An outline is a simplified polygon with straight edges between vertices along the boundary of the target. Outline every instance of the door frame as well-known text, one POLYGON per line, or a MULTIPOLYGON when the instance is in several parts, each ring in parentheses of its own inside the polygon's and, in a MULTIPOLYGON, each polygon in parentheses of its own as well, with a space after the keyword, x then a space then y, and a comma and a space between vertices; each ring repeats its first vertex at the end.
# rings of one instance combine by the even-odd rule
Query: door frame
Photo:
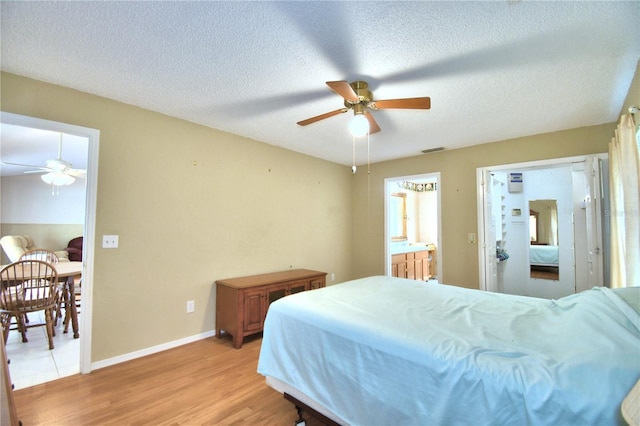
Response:
POLYGON ((390 229, 391 227, 389 209, 389 203, 392 191, 392 184, 408 180, 416 180, 435 179, 436 184, 437 212, 438 218, 437 231, 438 235, 436 243, 436 276, 438 280, 442 280, 443 263, 442 260, 442 240, 441 189, 441 172, 433 172, 431 173, 426 173, 394 177, 384 179, 384 218, 385 260, 385 275, 390 277, 392 272, 391 265, 391 236, 390 229))
POLYGON ((85 213, 85 219, 83 235, 83 256, 82 293, 82 320, 79 325, 80 343, 79 366, 81 374, 91 373, 92 302, 95 242, 97 187, 100 130, 75 125, 16 114, 2 111, 0 115, 0 122, 8 124, 80 136, 88 139, 88 150, 86 184, 85 213))
MULTIPOLYGON (((524 162, 482 167, 476 169, 477 187, 477 200, 478 236, 479 276, 480 290, 487 291, 491 290, 488 286, 486 277, 490 270, 489 263, 490 259, 486 254, 487 241, 486 241, 488 221, 491 221, 490 212, 487 216, 485 199, 486 194, 484 177, 494 171, 503 171, 517 169, 538 168, 542 168, 581 162, 587 162, 591 159, 600 159, 609 157, 607 153, 594 154, 524 162)), ((600 246, 602 247, 602 240, 600 246)))

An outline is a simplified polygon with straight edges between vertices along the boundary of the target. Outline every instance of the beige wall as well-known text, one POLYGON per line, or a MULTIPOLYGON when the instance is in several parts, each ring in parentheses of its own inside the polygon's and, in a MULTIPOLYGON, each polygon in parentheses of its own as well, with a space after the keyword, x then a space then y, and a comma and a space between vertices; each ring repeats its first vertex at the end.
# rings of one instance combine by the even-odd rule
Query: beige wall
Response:
POLYGON ((216 130, 77 91, 4 73, 1 77, 1 103, 3 111, 93 128, 100 130, 100 142, 96 226, 97 242, 105 234, 118 234, 120 248, 116 250, 95 249, 92 362, 99 361, 213 330, 215 298, 213 283, 216 279, 295 268, 315 269, 335 274, 337 283, 351 278, 351 239, 350 184, 352 177, 349 168, 216 130), (195 300, 196 313, 186 315, 186 300, 195 300))

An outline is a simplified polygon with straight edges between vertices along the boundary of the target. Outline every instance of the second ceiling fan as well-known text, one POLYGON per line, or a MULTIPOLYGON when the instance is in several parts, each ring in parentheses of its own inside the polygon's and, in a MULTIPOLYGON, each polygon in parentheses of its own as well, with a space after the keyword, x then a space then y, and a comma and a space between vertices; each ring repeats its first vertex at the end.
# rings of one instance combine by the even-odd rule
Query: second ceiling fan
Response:
POLYGON ((2 164, 13 166, 25 167, 35 169, 35 170, 24 171, 25 174, 36 173, 42 173, 42 180, 49 184, 53 183, 55 185, 67 185, 73 183, 76 178, 86 178, 86 169, 76 169, 72 167, 72 164, 62 159, 62 150, 63 134, 60 132, 58 146, 58 158, 46 160, 45 165, 39 165, 15 163, 2 161, 2 164))
POLYGON ((393 109, 430 109, 430 98, 426 97, 395 99, 381 100, 374 100, 372 92, 368 88, 368 84, 363 81, 357 81, 350 83, 346 81, 330 81, 325 83, 335 92, 344 98, 344 103, 345 107, 297 122, 298 125, 305 126, 330 117, 353 110, 355 116, 363 116, 368 122, 368 133, 371 134, 381 131, 379 126, 372 115, 368 110, 393 109))

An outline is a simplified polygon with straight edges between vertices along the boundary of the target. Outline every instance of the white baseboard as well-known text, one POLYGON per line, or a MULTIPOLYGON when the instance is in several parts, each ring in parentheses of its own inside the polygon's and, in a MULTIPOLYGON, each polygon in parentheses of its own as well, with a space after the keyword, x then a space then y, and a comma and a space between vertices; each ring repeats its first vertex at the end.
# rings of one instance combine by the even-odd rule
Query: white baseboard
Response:
POLYGON ((191 336, 152 347, 133 352, 115 357, 95 362, 91 364, 91 370, 99 369, 135 359, 174 348, 203 339, 215 336, 215 329, 207 332, 191 336))

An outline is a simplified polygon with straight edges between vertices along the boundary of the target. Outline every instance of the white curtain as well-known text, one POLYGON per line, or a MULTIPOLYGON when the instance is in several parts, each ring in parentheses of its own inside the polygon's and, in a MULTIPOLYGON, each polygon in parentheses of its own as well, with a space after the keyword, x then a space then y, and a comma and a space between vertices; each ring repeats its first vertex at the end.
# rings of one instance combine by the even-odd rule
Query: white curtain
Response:
POLYGON ((621 118, 620 122, 609 146, 610 182, 611 254, 611 288, 640 286, 640 157, 636 129, 633 116, 625 113, 621 118))

